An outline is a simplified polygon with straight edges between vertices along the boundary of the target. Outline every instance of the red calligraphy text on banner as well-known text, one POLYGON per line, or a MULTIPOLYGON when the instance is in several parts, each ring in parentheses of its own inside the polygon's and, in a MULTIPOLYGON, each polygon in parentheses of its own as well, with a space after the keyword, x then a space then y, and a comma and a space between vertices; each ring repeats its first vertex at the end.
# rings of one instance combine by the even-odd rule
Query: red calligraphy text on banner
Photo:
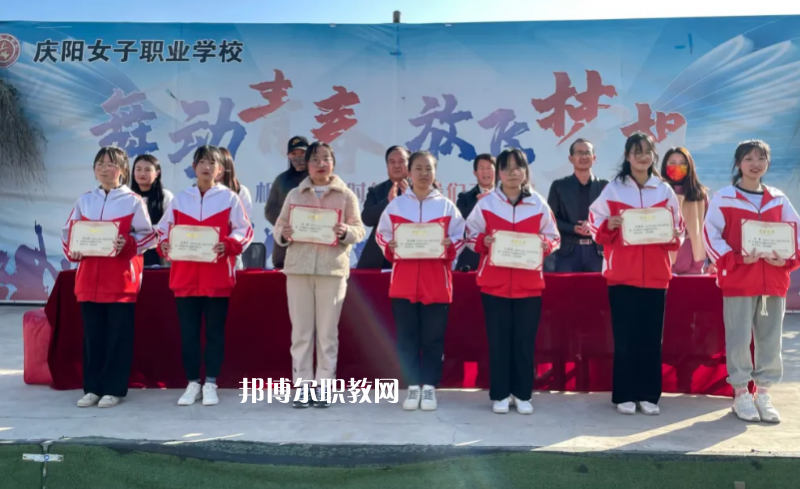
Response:
POLYGON ((360 101, 356 93, 347 91, 346 87, 334 86, 333 88, 336 94, 327 99, 314 103, 322 112, 322 114, 315 116, 316 121, 323 125, 319 128, 311 130, 313 136, 318 140, 329 144, 348 130, 357 124, 354 110, 348 107, 359 104, 360 101))
POLYGON ((238 115, 243 122, 250 123, 273 113, 288 102, 288 89, 293 87, 291 80, 286 79, 282 71, 275 69, 275 80, 262 82, 249 87, 260 92, 262 97, 269 102, 268 104, 250 108, 241 111, 238 115))
POLYGON ((655 121, 652 117, 652 111, 649 104, 644 104, 636 103, 638 119, 635 123, 621 128, 620 129, 624 136, 628 137, 635 132, 642 132, 652 137, 658 143, 662 142, 670 133, 674 133, 686 124, 685 118, 680 113, 672 113, 656 112, 656 116, 655 121), (655 125, 656 130, 655 135, 650 129, 655 125))
POLYGON ((532 99, 532 105, 537 112, 544 113, 552 111, 551 115, 536 121, 545 130, 553 130, 554 134, 562 139, 557 143, 560 145, 597 117, 600 109, 608 109, 609 105, 599 103, 600 97, 605 96, 611 98, 618 96, 615 87, 611 85, 603 85, 600 74, 596 71, 586 70, 587 87, 585 92, 578 93, 573 86, 568 74, 564 72, 553 72, 556 79, 556 90, 554 94, 544 99, 532 99), (570 132, 565 135, 567 114, 573 122, 570 132), (572 96, 580 105, 576 106, 567 103, 572 96))

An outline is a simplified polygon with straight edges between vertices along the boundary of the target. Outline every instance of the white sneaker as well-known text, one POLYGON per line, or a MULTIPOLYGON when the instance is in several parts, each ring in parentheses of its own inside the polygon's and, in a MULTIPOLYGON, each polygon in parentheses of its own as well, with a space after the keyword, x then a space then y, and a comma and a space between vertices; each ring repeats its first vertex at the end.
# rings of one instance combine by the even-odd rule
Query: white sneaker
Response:
POLYGON ((493 406, 493 412, 500 414, 504 414, 509 412, 510 397, 505 399, 497 401, 494 401, 493 406))
POLYGON ((97 395, 92 393, 86 393, 77 403, 77 407, 90 407, 98 403, 98 400, 101 398, 97 395))
POLYGON ((758 411, 755 406, 753 396, 748 392, 738 396, 734 399, 734 403, 732 407, 733 412, 741 419, 745 421, 758 422, 760 421, 760 416, 758 411))
POLYGON ((660 415, 660 409, 658 405, 645 401, 639 402, 639 407, 642 413, 646 415, 660 415))
POLYGON ((636 410, 636 404, 633 402, 624 402, 626 403, 617 404, 616 408, 619 413, 627 415, 634 415, 636 410))
POLYGON ((762 394, 755 393, 754 402, 755 406, 762 421, 770 423, 780 423, 781 421, 780 415, 776 408, 772 404, 770 395, 766 393, 762 394))
POLYGON ((424 385, 422 391, 421 409, 424 411, 432 411, 437 409, 437 402, 435 394, 435 387, 428 385, 424 385))
POLYGON ((115 406, 119 404, 121 398, 114 396, 106 395, 101 398, 98 403, 98 407, 103 408, 110 408, 115 406))
POLYGON ((201 398, 201 387, 199 383, 195 382, 190 382, 185 391, 183 395, 178 399, 178 405, 183 406, 188 406, 194 404, 197 400, 201 398))
POLYGON ((412 410, 416 410, 419 408, 421 395, 419 386, 409 386, 407 392, 407 397, 403 404, 403 409, 408 411, 412 410))
POLYGON ((532 414, 534 410, 530 400, 521 400, 514 397, 514 403, 516 406, 518 414, 523 414, 527 415, 532 414))
POLYGON ((217 405, 219 402, 217 391, 217 385, 213 383, 206 383, 203 385, 202 392, 203 402, 201 403, 205 406, 217 405))

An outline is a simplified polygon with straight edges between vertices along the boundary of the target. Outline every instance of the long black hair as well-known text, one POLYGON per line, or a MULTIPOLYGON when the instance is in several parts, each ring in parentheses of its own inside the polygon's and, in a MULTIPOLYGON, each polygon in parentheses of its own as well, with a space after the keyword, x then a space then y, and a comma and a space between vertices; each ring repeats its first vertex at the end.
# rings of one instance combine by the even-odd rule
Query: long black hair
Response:
POLYGON ((236 176, 234 160, 232 155, 228 149, 224 147, 220 147, 219 150, 222 154, 223 158, 223 172, 222 183, 236 194, 239 194, 241 187, 239 180, 236 176))
POLYGON ((645 151, 645 143, 649 146, 649 150, 653 152, 653 158, 650 167, 648 167, 648 176, 655 176, 660 179, 662 178, 658 171, 656 166, 659 158, 653 138, 646 134, 638 131, 630 135, 626 141, 625 147, 624 160, 615 178, 620 182, 624 182, 626 177, 632 177, 631 163, 628 160, 628 156, 633 149, 641 152, 645 151))
POLYGON ((148 213, 152 223, 158 223, 161 219, 164 212, 164 206, 163 202, 164 198, 163 186, 161 178, 161 168, 159 160, 154 155, 144 154, 136 157, 133 164, 133 172, 135 173, 136 164, 141 160, 154 166, 158 174, 150 189, 146 191, 142 191, 134 176, 130 185, 131 190, 143 197, 147 197, 147 203, 148 213))
POLYGON ((684 191, 683 195, 686 200, 691 202, 704 200, 707 195, 707 188, 701 184, 697 175, 695 163, 690 153, 686 148, 680 147, 673 147, 666 152, 662 162, 661 171, 662 175, 667 175, 666 181, 672 186, 675 184, 682 184, 684 191), (687 162, 687 173, 682 182, 672 182, 667 173, 668 163, 670 157, 675 154, 681 154, 687 162))

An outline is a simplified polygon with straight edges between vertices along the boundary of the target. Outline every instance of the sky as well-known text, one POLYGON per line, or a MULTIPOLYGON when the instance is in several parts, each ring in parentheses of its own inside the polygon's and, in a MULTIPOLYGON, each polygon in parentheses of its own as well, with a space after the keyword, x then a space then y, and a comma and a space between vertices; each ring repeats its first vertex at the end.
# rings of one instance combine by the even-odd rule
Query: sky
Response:
POLYGON ((800 1, 794 0, 666 0, 645 2, 640 0, 396 0, 389 2, 385 0, 226 0, 139 0, 132 1, 61 0, 5 0, 0 11, 0 21, 18 20, 51 21, 233 23, 346 23, 367 24, 391 22, 393 10, 401 10, 403 23, 445 23, 507 21, 601 19, 771 15, 800 15, 800 1))

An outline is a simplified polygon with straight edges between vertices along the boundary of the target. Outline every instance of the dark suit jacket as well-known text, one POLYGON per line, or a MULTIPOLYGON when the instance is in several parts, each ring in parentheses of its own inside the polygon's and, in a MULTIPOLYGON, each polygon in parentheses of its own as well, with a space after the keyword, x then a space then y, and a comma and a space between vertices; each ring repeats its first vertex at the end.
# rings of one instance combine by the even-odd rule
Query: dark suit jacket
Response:
MULTIPOLYGON (((580 182, 574 174, 555 181, 551 184, 548 197, 548 203, 557 221, 557 227, 561 237, 561 244, 555 255, 565 255, 571 253, 577 240, 591 238, 579 235, 573 231, 579 219, 579 202, 580 182)), ((590 184, 589 204, 591 205, 597 198, 608 183, 607 180, 599 179, 593 175, 590 184)), ((602 247, 595 243, 598 254, 602 255, 602 247)))
MULTIPOLYGON (((482 193, 478 184, 469 191, 459 193, 457 200, 456 205, 463 218, 466 220, 478 201, 478 196, 482 193)), ((469 267, 469 271, 476 271, 479 266, 480 255, 465 247, 459 256, 455 270, 462 270, 463 267, 469 267)))
MULTIPOLYGON (((275 225, 279 216, 288 193, 293 189, 299 186, 308 174, 307 171, 299 172, 294 169, 290 163, 288 169, 277 176, 270 190, 265 209, 265 216, 270 224, 275 225)), ((287 247, 277 245, 273 247, 272 258, 274 268, 283 268, 284 264, 287 247)), ((280 237, 275 237, 276 241, 280 237)))
POLYGON ((365 199, 361 215, 361 219, 365 227, 372 227, 371 233, 359 259, 357 266, 358 269, 388 269, 393 268, 391 264, 385 257, 382 250, 375 240, 378 223, 383 212, 389 203, 388 198, 389 192, 393 185, 392 181, 389 179, 368 189, 367 195, 365 199))

